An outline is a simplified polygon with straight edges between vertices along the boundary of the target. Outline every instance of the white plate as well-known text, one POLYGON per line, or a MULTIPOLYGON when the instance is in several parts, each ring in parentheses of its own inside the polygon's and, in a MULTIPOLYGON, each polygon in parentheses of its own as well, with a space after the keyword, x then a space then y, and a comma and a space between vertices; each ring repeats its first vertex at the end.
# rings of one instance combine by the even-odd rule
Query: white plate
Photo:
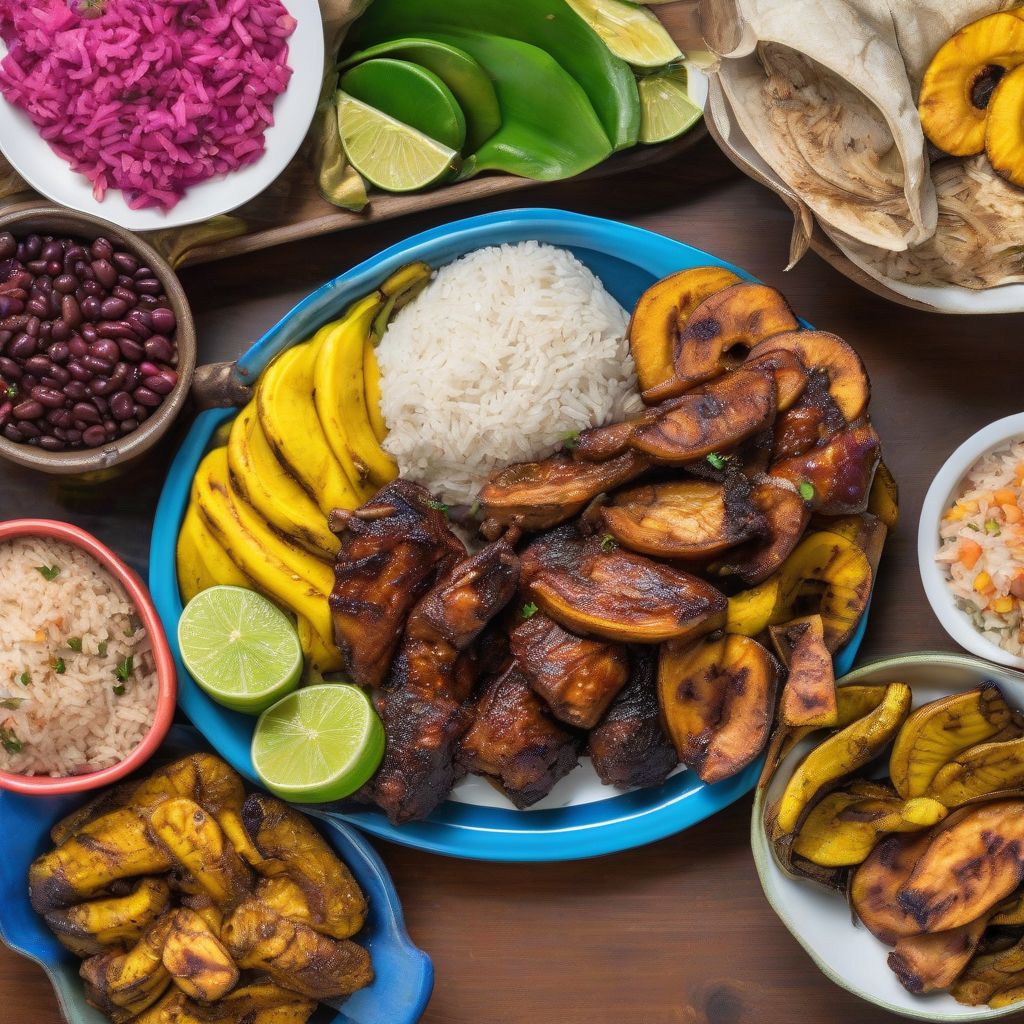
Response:
MULTIPOLYGON (((202 221, 236 208, 261 192, 280 175, 295 155, 309 127, 317 105, 323 73, 324 49, 322 22, 317 0, 283 0, 284 5, 298 23, 289 41, 288 63, 294 71, 285 92, 276 100, 273 110, 275 123, 265 132, 266 148, 260 159, 244 168, 192 187, 168 214, 156 208, 130 209, 121 192, 111 188, 102 202, 94 200, 91 183, 51 150, 26 114, 0 96, 0 150, 20 176, 39 193, 64 206, 110 220, 128 230, 140 231, 164 229, 202 221)), ((0 40, 0 59, 7 54, 6 47, 0 40)))
MULTIPOLYGON (((808 880, 790 878, 780 869, 772 854, 762 823, 763 804, 777 799, 799 761, 815 743, 811 738, 800 744, 783 761, 766 793, 756 795, 751 823, 751 843, 757 870, 765 894, 780 919, 830 980, 867 1001, 906 1017, 933 1022, 986 1021, 1021 1012, 1021 1004, 999 1009, 964 1006, 944 992, 918 997, 904 989, 886 963, 890 949, 854 920, 845 898, 808 880)), ((936 652, 896 657, 872 663, 845 676, 840 684, 902 682, 912 687, 914 707, 991 680, 1000 686, 1011 707, 1024 708, 1024 675, 971 657, 936 652)))

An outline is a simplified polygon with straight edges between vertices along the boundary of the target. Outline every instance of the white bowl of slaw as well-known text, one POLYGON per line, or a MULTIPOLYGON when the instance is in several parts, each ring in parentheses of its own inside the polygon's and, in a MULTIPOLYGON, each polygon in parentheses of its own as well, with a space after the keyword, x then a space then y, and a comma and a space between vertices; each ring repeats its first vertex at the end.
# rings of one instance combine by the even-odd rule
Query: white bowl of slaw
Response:
POLYGON ((924 499, 918 529, 918 553, 919 569, 926 595, 933 611, 945 630, 959 645, 977 656, 998 664, 1020 669, 1024 668, 1024 657, 1013 654, 981 634, 968 615, 960 608, 952 591, 948 585, 946 573, 936 557, 940 544, 940 524, 945 512, 962 491, 964 479, 983 455, 1024 438, 1024 412, 997 420, 971 436, 953 452, 936 475, 924 499))

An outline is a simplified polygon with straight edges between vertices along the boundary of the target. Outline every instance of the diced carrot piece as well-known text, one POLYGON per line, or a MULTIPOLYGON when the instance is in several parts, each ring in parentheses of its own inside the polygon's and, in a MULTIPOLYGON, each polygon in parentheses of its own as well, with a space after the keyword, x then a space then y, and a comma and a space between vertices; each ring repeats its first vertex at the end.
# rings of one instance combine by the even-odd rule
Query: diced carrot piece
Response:
POLYGON ((982 593, 994 588, 990 576, 987 572, 982 571, 974 578, 973 587, 977 592, 982 593))
POLYGON ((989 608, 993 611, 1000 614, 1007 614, 1013 610, 1014 601, 1012 597, 1005 596, 997 598, 990 602, 989 608))
POLYGON ((1013 489, 1007 488, 1001 488, 993 492, 993 499, 996 504, 1003 505, 1009 504, 1016 505, 1017 498, 1017 494, 1013 489))
POLYGON ((1024 517, 1024 512, 1021 511, 1020 507, 1015 504, 1003 504, 1002 509, 1007 523, 1019 523, 1024 517))
POLYGON ((1016 464, 1015 471, 1015 477, 1018 482, 1024 480, 1024 462, 1016 464))
POLYGON ((973 513, 979 511, 979 501, 987 498, 988 496, 982 494, 978 500, 972 499, 957 499, 957 505, 968 512, 973 513))
POLYGON ((961 538, 958 548, 958 555, 959 559, 968 569, 972 569, 979 559, 982 553, 982 548, 980 544, 969 538, 961 538))
POLYGON ((967 514, 967 510, 959 506, 955 506, 947 511, 944 516, 944 519, 951 521, 959 521, 965 518, 967 514))

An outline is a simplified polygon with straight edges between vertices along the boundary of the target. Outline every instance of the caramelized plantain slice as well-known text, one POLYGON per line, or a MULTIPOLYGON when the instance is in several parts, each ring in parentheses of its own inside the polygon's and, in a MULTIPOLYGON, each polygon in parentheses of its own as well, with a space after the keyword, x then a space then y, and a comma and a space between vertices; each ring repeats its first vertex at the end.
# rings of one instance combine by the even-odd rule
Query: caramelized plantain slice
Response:
POLYGON ((897 895, 898 906, 914 920, 921 931, 941 932, 969 923, 993 908, 1017 888, 1024 876, 1024 800, 1006 800, 966 809, 952 824, 938 831, 897 895))
POLYGON ((753 502, 749 482, 741 474, 732 474, 721 484, 698 480, 681 480, 642 486, 619 492, 601 511, 606 528, 621 544, 640 553, 675 559, 702 559, 719 553, 767 530, 767 520, 753 502))
POLYGON ((736 774, 758 756, 767 741, 778 676, 778 663, 764 647, 748 637, 729 635, 717 640, 700 640, 688 646, 666 643, 660 650, 658 673, 658 692, 665 726, 681 761, 707 783, 715 783, 736 774))
POLYGON ((776 389, 776 408, 778 413, 783 413, 791 408, 802 396, 808 384, 809 376, 803 365, 794 353, 781 349, 776 349, 755 357, 749 358, 742 364, 746 369, 767 370, 772 374, 776 389))
POLYGON ((779 614, 782 583, 781 577, 777 573, 755 587, 729 597, 728 602, 725 629, 727 633, 754 637, 764 632, 779 614))
POLYGON ((677 338, 674 351, 675 376, 687 388, 711 380, 740 363, 764 339, 796 330, 799 324, 784 296, 775 289, 762 284, 742 283, 715 292, 695 309, 677 338))
POLYGON ((975 956, 950 988, 950 994, 959 1002, 970 1006, 985 1004, 998 992, 1024 984, 1024 938, 1005 949, 975 956))
POLYGON ((850 885, 850 900, 853 910, 872 934, 887 945, 895 945, 900 937, 918 934, 921 930, 917 923, 897 904, 897 895, 909 878, 913 869, 931 843, 932 837, 929 832, 890 835, 884 838, 873 850, 866 860, 854 871, 850 885))
POLYGON ((546 614, 571 632, 625 642, 656 643, 710 631, 723 623, 727 600, 716 588, 694 576, 618 548, 613 538, 583 537, 571 523, 535 539, 522 553, 522 580, 527 593, 546 614))
POLYGON ((906 989, 916 995, 945 990, 954 983, 976 952, 987 925, 987 916, 948 931, 901 937, 888 957, 888 965, 906 989))
POLYGON ((537 530, 549 528, 575 516, 597 495, 616 488, 637 476, 647 468, 648 461, 635 451, 626 450, 607 461, 591 462, 576 460, 564 454, 559 454, 539 462, 512 465, 493 475, 480 490, 479 500, 483 517, 505 524, 516 524, 527 530, 537 530))
POLYGON ((881 520, 869 512, 864 512, 857 515, 834 517, 817 517, 812 520, 812 529, 820 529, 844 537, 852 542, 864 553, 874 575, 880 563, 888 530, 881 520))
POLYGON ((950 807, 957 807, 989 794, 1024 789, 1024 737, 998 742, 983 743, 960 752, 937 770, 927 789, 927 793, 950 807))
POLYGON ((896 529, 899 518, 899 489, 896 481, 885 462, 881 460, 878 465, 869 494, 868 505, 868 511, 882 521, 890 532, 896 529))
POLYGON ((628 335, 631 352, 637 369, 638 384, 644 401, 651 404, 681 393, 686 387, 675 378, 673 363, 675 339, 679 331, 684 329, 694 310, 710 295, 724 288, 740 283, 740 277, 722 267, 709 266, 693 268, 675 273, 655 283, 642 294, 636 305, 630 322, 628 335))
POLYGON ((967 749, 994 737, 1011 722, 1012 713, 998 687, 992 683, 930 702, 915 710, 908 718, 894 744, 890 760, 890 776, 898 793, 905 798, 924 795, 941 767, 967 749))
POLYGON ((162 950, 162 962, 174 983, 191 998, 206 1002, 214 1002, 224 997, 235 985, 239 978, 239 971, 231 956, 218 937, 201 916, 188 908, 180 908, 172 914, 172 922, 162 950))
MULTIPOLYGON (((806 388, 798 401, 790 408, 780 413, 774 424, 772 434, 772 457, 775 461, 801 455, 815 447, 822 445, 846 428, 847 422, 828 389, 828 378, 822 370, 816 370, 808 375, 806 388)), ((766 354, 762 360, 772 355, 793 354, 780 352, 766 354)))
POLYGON ((838 718, 837 702, 832 657, 824 642, 824 628, 820 615, 813 615, 770 628, 770 636, 777 654, 788 670, 779 705, 778 718, 783 725, 797 727, 804 726, 823 727, 834 726, 838 718))

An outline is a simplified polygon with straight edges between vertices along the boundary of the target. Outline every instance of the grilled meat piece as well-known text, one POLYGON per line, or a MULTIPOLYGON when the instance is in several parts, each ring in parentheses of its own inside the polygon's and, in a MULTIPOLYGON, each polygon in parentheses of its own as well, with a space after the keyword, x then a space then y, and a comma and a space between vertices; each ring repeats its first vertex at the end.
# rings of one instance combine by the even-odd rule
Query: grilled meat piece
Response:
POLYGON ((622 645, 579 637, 569 632, 542 613, 537 613, 515 626, 510 635, 510 648, 519 668, 537 694, 544 699, 554 716, 569 725, 589 729, 597 723, 628 678, 629 662, 626 650, 622 645))
POLYGON ((579 738, 565 730, 548 715, 540 698, 536 696, 522 672, 514 663, 505 672, 487 683, 477 702, 475 720, 460 744, 459 759, 468 770, 483 775, 519 809, 529 807, 547 795, 559 779, 569 773, 578 762, 579 738))
POLYGON ((820 368, 809 373, 807 388, 797 403, 777 417, 774 428, 773 456, 776 460, 800 455, 816 445, 827 441, 846 426, 846 420, 829 391, 828 375, 820 368))
POLYGON ((387 680, 374 692, 374 704, 382 720, 387 738, 384 760, 370 784, 374 800, 397 823, 426 817, 447 795, 460 773, 454 758, 454 746, 471 722, 466 679, 467 664, 461 655, 491 619, 500 612, 514 594, 519 582, 519 561, 507 540, 493 543, 456 566, 422 598, 410 614, 404 640, 387 680))
POLYGON ((341 537, 341 547, 335 565, 335 584, 329 599, 337 644, 342 652, 350 679, 362 686, 377 686, 385 677, 399 643, 407 615, 419 597, 429 588, 437 576, 448 571, 465 553, 465 548, 449 529, 444 514, 424 488, 400 478, 381 490, 375 498, 353 512, 337 510, 331 516, 331 528, 341 537))
POLYGON ((657 651, 649 647, 637 647, 630 651, 632 666, 630 678, 613 703, 604 719, 589 735, 589 753, 595 770, 603 783, 621 788, 660 786, 678 763, 678 756, 662 725, 656 687, 657 651))

